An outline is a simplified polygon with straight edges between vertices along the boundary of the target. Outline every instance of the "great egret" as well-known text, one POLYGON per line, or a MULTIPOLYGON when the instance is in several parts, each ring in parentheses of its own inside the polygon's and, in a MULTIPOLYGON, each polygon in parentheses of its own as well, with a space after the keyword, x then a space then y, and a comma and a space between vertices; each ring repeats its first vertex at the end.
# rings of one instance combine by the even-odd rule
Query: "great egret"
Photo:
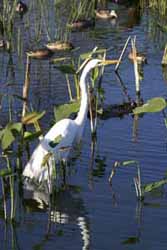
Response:
POLYGON ((27 177, 31 179, 35 179, 38 182, 48 181, 50 176, 52 176, 53 172, 53 160, 57 161, 61 160, 65 163, 69 157, 69 154, 74 144, 79 143, 81 139, 83 132, 84 126, 87 118, 88 106, 88 94, 87 89, 86 78, 89 72, 95 67, 113 63, 111 60, 105 60, 93 59, 88 62, 84 68, 80 78, 81 100, 80 109, 77 116, 75 120, 65 119, 61 120, 54 125, 44 137, 40 142, 36 149, 34 151, 23 172, 23 176, 27 177), (44 159, 50 154, 51 156, 45 164, 44 159), (61 139, 59 142, 59 144, 57 139, 61 139))

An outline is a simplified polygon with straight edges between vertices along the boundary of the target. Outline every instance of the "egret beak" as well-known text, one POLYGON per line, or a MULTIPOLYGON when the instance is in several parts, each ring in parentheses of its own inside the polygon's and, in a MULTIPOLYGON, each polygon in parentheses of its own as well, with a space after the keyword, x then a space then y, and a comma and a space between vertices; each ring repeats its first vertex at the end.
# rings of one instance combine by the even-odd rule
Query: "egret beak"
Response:
POLYGON ((102 66, 110 65, 115 64, 117 64, 119 60, 102 60, 102 66))

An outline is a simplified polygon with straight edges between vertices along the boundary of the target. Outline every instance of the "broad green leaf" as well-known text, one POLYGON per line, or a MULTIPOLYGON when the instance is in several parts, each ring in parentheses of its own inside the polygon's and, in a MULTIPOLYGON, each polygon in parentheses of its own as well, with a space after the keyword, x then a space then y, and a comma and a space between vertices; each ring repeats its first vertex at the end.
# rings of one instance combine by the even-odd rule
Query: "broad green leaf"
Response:
POLYGON ((160 97, 156 97, 154 98, 153 98, 149 100, 148 101, 148 102, 140 107, 136 107, 133 111, 134 114, 148 113, 159 112, 163 110, 165 107, 166 109, 166 102, 164 98, 160 97))
POLYGON ((148 192, 152 192, 151 191, 160 187, 164 185, 165 184, 167 184, 167 179, 162 179, 162 180, 155 182, 153 182, 143 186, 142 189, 142 190, 144 193, 148 192))
POLYGON ((52 148, 56 147, 56 144, 57 146, 62 139, 62 136, 60 135, 58 136, 53 140, 49 142, 49 144, 52 148))
POLYGON ((22 119, 22 123, 27 125, 29 124, 33 124, 35 123, 44 116, 45 112, 45 111, 41 112, 32 112, 25 115, 22 119))
POLYGON ((1 145, 3 150, 6 150, 12 143, 15 139, 15 138, 12 133, 10 129, 5 128, 4 131, 3 136, 1 140, 1 145))
POLYGON ((50 152, 48 152, 44 157, 42 163, 42 167, 46 166, 46 165, 48 162, 51 156, 52 158, 53 154, 50 152))
POLYGON ((13 174, 12 169, 11 168, 7 169, 9 168, 2 168, 4 169, 0 169, 0 177, 3 177, 13 174))
POLYGON ((19 134, 21 132, 22 128, 22 123, 18 122, 19 123, 11 123, 9 127, 8 126, 9 129, 17 131, 19 134))
POLYGON ((14 131, 18 131, 16 132, 20 133, 22 129, 22 124, 20 123, 8 123, 4 129, 0 131, 0 133, 1 145, 3 150, 7 149, 12 143, 15 139, 15 135, 13 133, 14 131))
POLYGON ((80 105, 80 100, 75 100, 77 101, 73 102, 57 106, 54 109, 54 114, 56 122, 57 122, 62 119, 67 118, 71 115, 70 114, 78 112, 80 105))
POLYGON ((73 65, 72 64, 69 64, 65 65, 55 66, 55 68, 56 68, 62 72, 62 73, 69 74, 76 74, 76 71, 73 65))
POLYGON ((42 136, 42 131, 33 132, 27 131, 24 133, 24 140, 31 141, 38 138, 41 134, 42 136))

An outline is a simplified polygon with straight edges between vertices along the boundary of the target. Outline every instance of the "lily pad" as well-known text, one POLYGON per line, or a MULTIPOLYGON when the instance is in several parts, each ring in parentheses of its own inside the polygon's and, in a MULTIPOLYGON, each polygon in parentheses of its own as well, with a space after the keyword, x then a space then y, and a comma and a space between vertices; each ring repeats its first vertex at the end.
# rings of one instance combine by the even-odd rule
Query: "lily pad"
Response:
POLYGON ((159 112, 163 110, 165 107, 166 109, 166 100, 164 98, 160 97, 156 97, 154 98, 153 98, 147 101, 147 103, 146 103, 140 107, 136 107, 133 111, 134 114, 149 113, 159 112))
POLYGON ((161 187, 166 184, 167 184, 167 179, 162 179, 162 180, 150 183, 143 186, 142 189, 143 193, 145 193, 153 191, 153 190, 161 187))

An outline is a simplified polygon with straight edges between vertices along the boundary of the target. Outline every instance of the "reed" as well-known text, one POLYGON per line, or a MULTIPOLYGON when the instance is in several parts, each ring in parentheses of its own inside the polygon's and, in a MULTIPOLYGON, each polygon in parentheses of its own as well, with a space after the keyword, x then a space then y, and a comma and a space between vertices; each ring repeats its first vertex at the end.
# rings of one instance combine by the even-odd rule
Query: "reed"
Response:
POLYGON ((165 0, 150 0, 148 1, 144 0, 140 0, 140 6, 143 10, 147 5, 150 5, 148 6, 154 10, 158 11, 159 14, 165 16, 167 12, 167 1, 165 0))

